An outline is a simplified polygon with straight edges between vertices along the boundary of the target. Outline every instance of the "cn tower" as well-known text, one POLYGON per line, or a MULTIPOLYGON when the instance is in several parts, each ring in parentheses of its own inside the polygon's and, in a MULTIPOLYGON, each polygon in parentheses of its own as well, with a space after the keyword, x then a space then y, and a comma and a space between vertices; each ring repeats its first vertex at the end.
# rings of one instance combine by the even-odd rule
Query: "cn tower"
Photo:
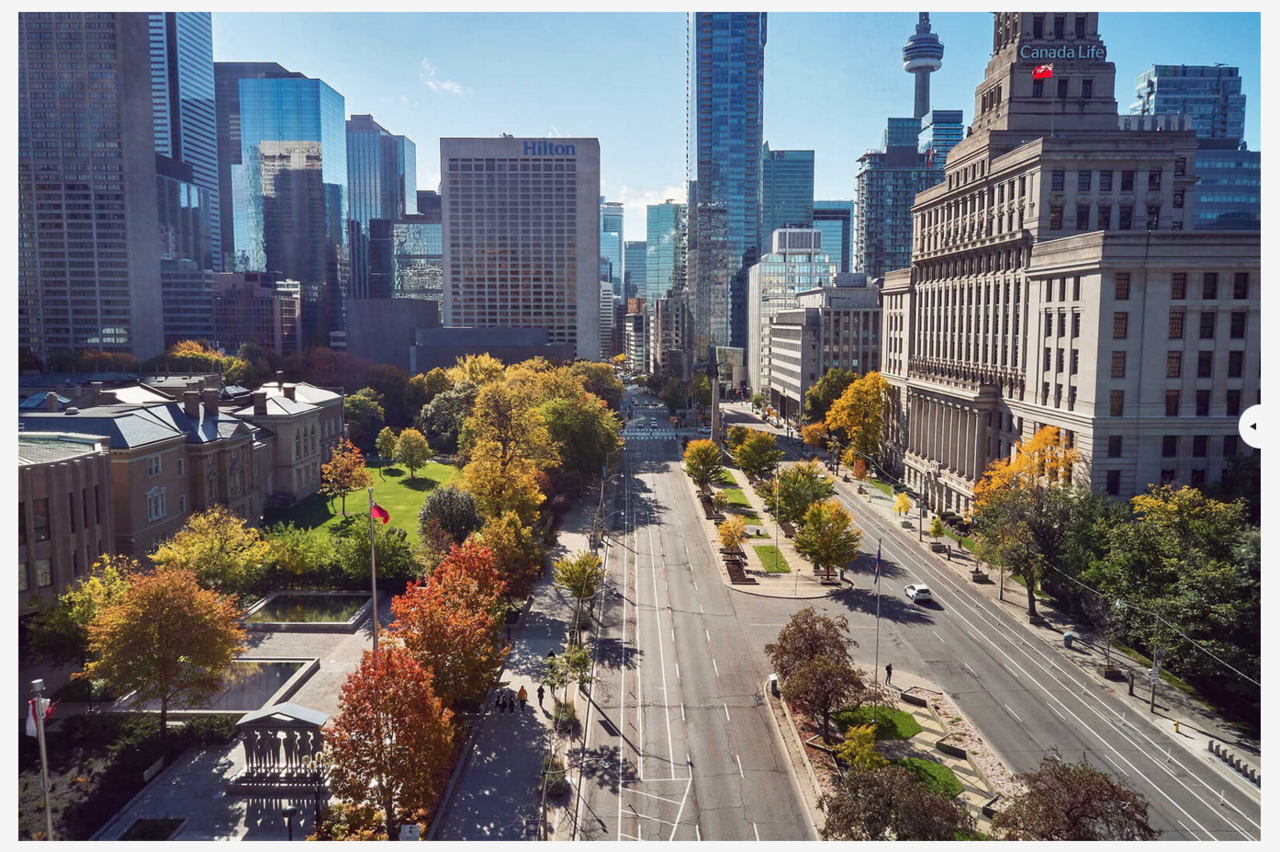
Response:
POLYGON ((923 118, 930 110, 930 74, 940 69, 944 51, 944 47, 936 35, 932 33, 928 13, 920 13, 915 34, 910 37, 903 49, 904 70, 915 76, 915 97, 914 118, 923 118))

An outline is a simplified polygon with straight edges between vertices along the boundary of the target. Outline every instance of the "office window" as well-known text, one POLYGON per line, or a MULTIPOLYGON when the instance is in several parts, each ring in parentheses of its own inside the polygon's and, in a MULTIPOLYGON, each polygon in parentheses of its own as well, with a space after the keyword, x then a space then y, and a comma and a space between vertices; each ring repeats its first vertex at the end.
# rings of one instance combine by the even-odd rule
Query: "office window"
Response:
POLYGON ((29 589, 29 574, 28 567, 26 562, 18 562, 19 582, 19 592, 26 591, 29 589))
POLYGON ((1081 81, 1081 99, 1091 99, 1093 92, 1093 82, 1091 78, 1086 78, 1081 81))
POLYGON ((1123 416, 1124 412, 1124 390, 1112 390, 1110 393, 1110 416, 1123 416))
POLYGON ((1206 300, 1216 299, 1218 290, 1218 274, 1215 272, 1207 272, 1203 274, 1202 293, 1202 298, 1206 300))
POLYGON ((1195 435, 1193 438, 1192 456, 1201 458, 1207 456, 1208 452, 1208 435, 1195 435))
POLYGON ((1118 495, 1120 492, 1120 476, 1121 472, 1118 470, 1110 470, 1106 472, 1106 493, 1110 495, 1118 495))
POLYGON ((1109 170, 1104 170, 1099 172, 1099 192, 1110 192, 1112 188, 1113 171, 1109 170))
POLYGON ((1057 98, 1065 100, 1068 96, 1068 92, 1069 82, 1068 78, 1057 78, 1057 98))
POLYGON ((1244 353, 1241 349, 1229 352, 1228 373, 1228 378, 1239 378, 1243 376, 1244 353))
POLYGON ((1075 375, 1078 373, 1079 363, 1079 350, 1073 348, 1071 355, 1070 375, 1075 375))
POLYGON ((32 500, 33 512, 34 542, 48 541, 50 533, 49 501, 45 498, 32 500))
POLYGON ((148 477, 154 477, 162 474, 162 458, 159 454, 147 457, 147 473, 148 477))
POLYGON ((1209 416, 1210 410, 1211 391, 1207 389, 1202 390, 1197 390, 1195 397, 1196 416, 1209 416))
POLYGON ((1184 176, 1186 172, 1186 158, 1180 157, 1175 160, 1175 167, 1174 172, 1175 176, 1184 176))
POLYGON ((1053 284, 1052 280, 1046 280, 1044 283, 1044 302, 1053 302, 1053 284))
POLYGON ((1241 389, 1228 389, 1226 393, 1227 415, 1232 416, 1239 416, 1241 412, 1241 389))
POLYGON ((1156 168, 1149 171, 1148 190, 1159 190, 1161 185, 1162 169, 1156 168))
POLYGON ((1111 378, 1122 378, 1125 376, 1127 355, 1126 351, 1113 351, 1111 358, 1111 378))
POLYGON ((1043 79, 1035 79, 1033 82, 1032 98, 1043 98, 1044 83, 1043 79))
POLYGON ((1071 336, 1074 339, 1080 337, 1080 314, 1074 312, 1072 313, 1071 336))
POLYGON ((1198 378, 1212 378, 1213 353, 1211 350, 1207 350, 1198 352, 1197 375, 1198 378))
POLYGON ((1184 190, 1175 190, 1173 197, 1173 207, 1176 209, 1180 209, 1184 207, 1184 190))
POLYGON ((1089 230, 1090 206, 1087 204, 1078 204, 1076 212, 1076 230, 1089 230))
POLYGON ((1230 326, 1230 335, 1231 339, 1243 339, 1245 335, 1248 313, 1241 311, 1231 313, 1230 326))
POLYGON ((1061 169, 1051 171, 1051 191, 1063 191, 1065 179, 1065 170, 1061 169))
POLYGON ((1180 403, 1180 391, 1176 390, 1166 390, 1165 395, 1165 416, 1170 417, 1175 417, 1179 415, 1180 403))
POLYGON ((1167 353, 1166 372, 1167 378, 1181 378, 1182 356, 1182 351, 1178 350, 1171 350, 1167 353))
POLYGON ((1088 170, 1082 170, 1078 172, 1077 190, 1083 192, 1087 192, 1091 190, 1092 182, 1092 171, 1088 170))
POLYGON ((1228 435, 1223 437, 1223 446, 1222 455, 1227 458, 1234 457, 1238 452, 1238 445, 1239 437, 1234 435, 1228 435))
POLYGON ((1194 468, 1191 472, 1190 484, 1194 487, 1201 487, 1205 484, 1206 478, 1206 471, 1202 468, 1194 468))
POLYGON ((1128 300, 1130 296, 1130 286, 1131 280, 1130 273, 1126 272, 1117 272, 1115 275, 1115 300, 1128 300))
POLYGON ((74 493, 68 494, 69 506, 70 533, 75 533, 76 529, 75 504, 74 493))
POLYGON ((1147 230, 1153 230, 1158 229, 1158 225, 1160 213, 1160 205, 1157 204, 1153 205, 1147 205, 1147 230))
POLYGON ((1043 361, 1043 370, 1046 372, 1050 371, 1051 365, 1052 351, 1050 347, 1045 347, 1043 361))
POLYGON ((151 523, 165 517, 167 513, 166 511, 165 488, 155 487, 145 495, 147 499, 148 519, 151 523))
POLYGON ((1186 299, 1187 274, 1183 272, 1176 272, 1172 274, 1171 285, 1171 299, 1178 300, 1186 299))
POLYGON ((1057 349, 1056 364, 1056 372, 1062 372, 1065 366, 1065 351, 1062 347, 1057 349))
POLYGON ((1063 205, 1050 205, 1050 213, 1049 230, 1061 230, 1063 221, 1063 205))
POLYGON ((1123 448, 1123 436, 1119 435, 1113 435, 1108 437, 1108 458, 1118 458, 1122 456, 1123 448))
POLYGON ((1121 192, 1130 192, 1134 191, 1135 175, 1135 170, 1122 170, 1121 175, 1121 192))
POLYGON ((46 587, 52 585, 51 568, 51 560, 46 558, 44 559, 36 559, 34 562, 35 568, 36 582, 38 587, 46 587))
POLYGON ((1058 291, 1059 295, 1059 301, 1066 301, 1066 280, 1066 278, 1059 279, 1059 287, 1058 291))
POLYGON ((1178 436, 1174 435, 1165 435, 1162 441, 1162 457, 1168 458, 1177 456, 1178 450, 1178 436))
POLYGON ((1111 226, 1111 205, 1107 204, 1098 204, 1098 214, 1097 229, 1102 230, 1108 230, 1111 226))
POLYGON ((1161 469, 1161 484, 1170 484, 1175 482, 1176 478, 1176 469, 1161 469))
POLYGON ((1212 311, 1204 311, 1200 312, 1199 332, 1200 339, 1213 339, 1215 334, 1216 312, 1212 311))
POLYGON ((1077 397, 1077 387, 1073 385, 1069 387, 1068 402, 1068 410, 1073 412, 1077 397))
POLYGON ((1119 209, 1119 217, 1118 230, 1132 230, 1133 214, 1133 205, 1121 205, 1119 209))
POLYGON ((1033 39, 1042 39, 1044 36, 1044 15, 1038 15, 1033 17, 1033 39))
MULTIPOLYGON (((1078 301, 1081 297, 1081 281, 1080 276, 1074 276, 1073 281, 1072 293, 1073 293, 1072 297, 1073 301, 1078 301)), ((1077 316, 1074 313, 1073 317, 1077 316)))
POLYGON ((1233 298, 1239 300, 1249 299, 1249 272, 1237 272, 1234 276, 1233 298))
POLYGON ((179 496, 178 508, 179 514, 185 514, 187 510, 187 498, 185 494, 179 496))
POLYGON ((176 471, 178 476, 181 477, 185 475, 185 459, 179 457, 176 462, 176 471))
POLYGON ((1185 311, 1170 311, 1169 328, 1169 339, 1182 339, 1184 334, 1185 316, 1185 311))
POLYGON ((1125 339, 1127 336, 1127 324, 1128 312, 1115 312, 1113 315, 1113 339, 1125 339))

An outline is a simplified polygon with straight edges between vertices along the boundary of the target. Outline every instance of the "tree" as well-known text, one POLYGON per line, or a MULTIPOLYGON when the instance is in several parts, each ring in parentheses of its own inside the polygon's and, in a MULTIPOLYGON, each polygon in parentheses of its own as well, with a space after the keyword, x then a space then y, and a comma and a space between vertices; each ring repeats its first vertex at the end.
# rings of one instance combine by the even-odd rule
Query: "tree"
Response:
POLYGON ((725 434, 725 444, 730 453, 734 453, 743 442, 755 431, 741 425, 730 425, 725 434))
POLYGON ((819 421, 810 423, 801 427, 800 434, 802 440, 806 445, 811 447, 816 450, 824 447, 829 439, 829 431, 824 421, 819 421))
POLYGON ((466 419, 460 441, 463 449, 471 460, 482 454, 494 460, 502 471, 518 459, 527 462, 539 471, 554 467, 560 460, 558 448, 551 437, 542 413, 528 405, 528 400, 504 381, 496 381, 482 387, 477 395, 471 415, 466 419))
POLYGON ((770 658, 774 670, 784 682, 810 660, 823 656, 837 662, 851 662, 850 649, 858 647, 857 643, 846 635, 849 630, 848 619, 844 616, 831 617, 820 614, 811 606, 794 614, 788 623, 779 633, 775 642, 765 645, 765 652, 770 658))
POLYGON ((768 399, 764 394, 756 392, 750 399, 750 403, 754 409, 759 410, 765 408, 768 404, 768 399))
MULTIPOLYGON (((373 526, 377 560, 377 574, 379 581, 392 584, 406 581, 415 577, 417 573, 413 550, 403 529, 376 523, 373 526)), ((336 565, 346 578, 361 588, 366 588, 371 579, 370 524, 363 519, 352 524, 343 532, 333 537, 333 546, 336 565)))
POLYGON ((796 537, 796 551, 813 563, 816 571, 825 571, 829 580, 833 568, 844 565, 857 557, 862 535, 861 530, 854 526, 852 515, 836 500, 828 500, 812 504, 805 514, 803 523, 796 537))
POLYGON ((827 414, 826 422, 830 430, 842 430, 848 436, 847 445, 861 454, 874 457, 878 455, 882 433, 888 382, 877 372, 872 371, 853 381, 831 406, 827 414))
POLYGON ((771 433, 753 431, 738 447, 734 454, 735 461, 739 468, 755 479, 763 479, 771 476, 785 455, 777 446, 775 436, 771 433))
POLYGON ((807 423, 821 423, 825 421, 827 414, 833 403, 841 397, 856 378, 853 372, 840 368, 833 368, 827 372, 807 391, 804 402, 804 418, 807 423))
POLYGON ((1148 823, 1148 804, 1144 797, 1121 780, 1093 767, 1083 760, 1079 763, 1066 763, 1055 753, 1043 757, 1037 770, 1015 776, 1025 791, 1012 797, 992 821, 992 829, 1006 840, 1120 841, 1127 840, 1155 840, 1159 833, 1148 823))
POLYGON ((762 495, 766 509, 780 521, 796 525, 802 522, 810 506, 831 497, 834 493, 834 484, 817 461, 811 460, 783 468, 776 477, 776 486, 763 489, 762 495))
POLYGON ((624 353, 620 353, 611 358, 611 363, 616 366, 625 366, 628 360, 628 356, 624 353))
POLYGON ((397 441, 395 432, 389 427, 384 427, 378 434, 376 441, 376 449, 381 461, 381 467, 385 467, 386 463, 395 461, 397 441))
POLYGON ((723 472, 723 466, 720 449, 709 440, 696 440, 690 442, 686 448, 683 457, 686 472, 699 489, 705 490, 714 482, 718 481, 723 472))
POLYGON ((685 408, 688 395, 688 388, 685 384, 674 378, 670 378, 663 387, 659 397, 661 401, 667 408, 672 417, 680 410, 685 408))
POLYGON ((344 415, 350 441, 358 447, 367 448, 372 447, 378 434, 385 424, 385 417, 381 396, 372 389, 365 387, 345 397, 344 404, 344 415))
POLYGON ((197 705, 213 698, 223 686, 232 659, 243 650, 247 636, 240 623, 242 613, 236 597, 200 587, 194 571, 161 566, 154 573, 137 575, 118 601, 102 609, 89 627, 89 661, 84 670, 72 677, 105 682, 116 695, 132 694, 134 707, 158 701, 161 733, 165 732, 169 707, 197 705))
POLYGON ((473 382, 465 381, 440 393, 422 408, 415 425, 428 439, 431 445, 446 453, 456 453, 462 428, 473 407, 479 388, 473 382))
POLYGON ((723 490, 716 490, 712 495, 712 505, 717 513, 723 513, 729 508, 730 502, 728 497, 723 490))
POLYGON ((257 588, 263 573, 263 567, 270 557, 270 548, 257 529, 249 527, 244 519, 234 514, 223 505, 215 504, 205 511, 193 513, 182 529, 149 555, 152 562, 172 569, 191 571, 204 586, 232 594, 244 594, 257 588))
POLYGON ((300 588, 328 585, 331 580, 335 559, 332 545, 327 537, 296 526, 291 522, 274 524, 262 530, 262 535, 269 548, 267 560, 275 571, 271 579, 273 586, 300 588))
POLYGON ((32 650, 45 657, 56 667, 70 663, 85 664, 89 651, 89 627, 103 610, 118 603, 142 569, 137 560, 121 555, 103 554, 92 566, 88 575, 74 582, 51 604, 41 604, 31 621, 30 639, 32 650))
POLYGON ((527 594, 534 575, 542 559, 542 554, 531 527, 522 523, 516 512, 507 512, 502 515, 488 520, 476 535, 476 539, 491 551, 495 569, 505 581, 510 593, 519 596, 527 594))
POLYGON ((587 551, 582 551, 570 556, 562 557, 553 564, 553 581, 556 586, 565 590, 575 597, 576 602, 575 621, 575 637, 579 631, 581 619, 581 609, 583 602, 594 597, 606 576, 599 557, 587 551))
POLYGON ((539 484, 540 469, 532 462, 520 456, 516 456, 504 462, 497 442, 486 441, 478 444, 472 449, 472 460, 463 468, 463 486, 474 495, 481 513, 486 517, 497 517, 509 512, 515 512, 523 524, 532 525, 545 498, 539 484))
POLYGON ((875 748, 876 736, 876 726, 872 724, 858 726, 851 726, 846 729, 843 742, 836 746, 835 754, 845 765, 861 770, 875 770, 888 765, 888 760, 875 748))
POLYGON ((929 531, 929 535, 936 541, 945 534, 945 528, 940 516, 936 515, 932 519, 929 531))
POLYGON ((893 511, 901 517, 904 517, 914 507, 908 495, 904 492, 899 492, 894 499, 893 511))
POLYGON ((452 539, 453 543, 462 543, 472 533, 481 528, 484 521, 480 514, 475 497, 470 493, 452 485, 444 485, 431 490, 425 499, 419 514, 419 528, 421 537, 425 537, 422 531, 433 519, 452 539))
POLYGON ((399 429, 410 425, 413 416, 419 409, 411 408, 410 377, 407 371, 390 364, 372 364, 364 371, 364 385, 378 394, 382 402, 387 423, 399 429))
POLYGON ((859 457, 854 463, 852 474, 855 480, 862 482, 868 478, 868 467, 866 461, 859 457))
POLYGON ((822 808, 827 816, 820 834, 824 840, 923 841, 948 841, 972 836, 976 830, 975 821, 965 806, 929 789, 910 772, 897 765, 873 770, 853 768, 847 771, 837 793, 822 796, 822 808))
POLYGON ((447 378, 456 386, 464 382, 472 382, 478 387, 503 379, 504 369, 501 361, 486 353, 474 355, 468 355, 458 358, 455 366, 446 370, 447 378))
POLYGON ((406 428, 401 433, 397 441, 395 452, 396 461, 409 469, 410 474, 412 480, 417 469, 425 466, 430 459, 431 453, 427 440, 418 430, 411 428, 406 428))
POLYGON ((736 514, 727 518, 718 525, 718 535, 722 549, 731 551, 737 550, 741 542, 746 536, 746 524, 743 518, 736 514))
POLYGON ((461 700, 475 700, 483 695, 502 664, 506 650, 501 638, 501 603, 505 585, 495 569, 491 552, 482 545, 469 541, 453 548, 425 584, 414 584, 392 600, 393 632, 424 668, 434 673, 434 689, 446 706, 453 707, 461 700))
POLYGON ((350 675, 342 688, 338 714, 326 731, 325 748, 330 790, 338 799, 383 810, 388 838, 398 837, 401 818, 434 805, 446 784, 454 744, 453 713, 444 708, 433 687, 433 673, 423 668, 409 651, 389 642, 376 653, 364 651, 359 669, 350 675))
POLYGON ((699 407, 706 408, 710 406, 712 398, 712 390, 710 380, 706 374, 699 374, 694 381, 690 390, 695 402, 699 407))
POLYGON ((820 655, 799 666, 789 677, 782 681, 782 694, 787 701, 821 723, 821 729, 824 742, 830 742, 830 717, 832 712, 846 705, 864 688, 862 673, 848 661, 820 655))
POLYGON ((624 390, 622 382, 611 365, 595 362, 579 361, 571 364, 566 368, 569 375, 580 378, 586 391, 603 400, 609 408, 616 411, 620 404, 624 390))
POLYGON ((621 423, 601 399, 585 392, 580 392, 573 397, 548 399, 538 409, 552 442, 559 448, 561 467, 566 471, 585 477, 593 475, 600 471, 621 446, 621 423))
POLYGON ((427 405, 438 395, 451 389, 453 385, 444 369, 437 366, 424 375, 420 374, 413 380, 421 386, 421 392, 424 396, 422 404, 427 405))
POLYGON ((341 513, 346 517, 345 502, 347 495, 368 487, 372 484, 372 478, 367 469, 365 459, 360 450, 349 440, 343 438, 334 449, 329 461, 322 465, 322 481, 321 492, 332 498, 340 496, 342 503, 341 513))

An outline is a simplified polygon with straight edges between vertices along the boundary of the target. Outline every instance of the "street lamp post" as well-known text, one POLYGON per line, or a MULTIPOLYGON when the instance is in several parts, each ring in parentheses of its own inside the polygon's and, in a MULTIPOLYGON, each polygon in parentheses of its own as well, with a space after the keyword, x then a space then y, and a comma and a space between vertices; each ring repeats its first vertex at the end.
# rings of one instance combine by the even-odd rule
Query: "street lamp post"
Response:
POLYGON ((296 806, 290 804, 282 809, 282 814, 286 822, 288 835, 288 841, 293 841, 293 821, 298 811, 296 806))

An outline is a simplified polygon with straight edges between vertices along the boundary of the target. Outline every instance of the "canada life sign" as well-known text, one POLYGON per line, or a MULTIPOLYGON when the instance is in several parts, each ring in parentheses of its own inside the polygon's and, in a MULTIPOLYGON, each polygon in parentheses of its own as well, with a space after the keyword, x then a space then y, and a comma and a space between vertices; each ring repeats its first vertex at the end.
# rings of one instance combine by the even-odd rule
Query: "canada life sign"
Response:
POLYGON ((1019 59, 1050 60, 1054 59, 1071 60, 1091 60, 1106 61, 1106 47, 1100 44, 1066 45, 1058 47, 1041 47, 1025 44, 1019 48, 1019 59))

